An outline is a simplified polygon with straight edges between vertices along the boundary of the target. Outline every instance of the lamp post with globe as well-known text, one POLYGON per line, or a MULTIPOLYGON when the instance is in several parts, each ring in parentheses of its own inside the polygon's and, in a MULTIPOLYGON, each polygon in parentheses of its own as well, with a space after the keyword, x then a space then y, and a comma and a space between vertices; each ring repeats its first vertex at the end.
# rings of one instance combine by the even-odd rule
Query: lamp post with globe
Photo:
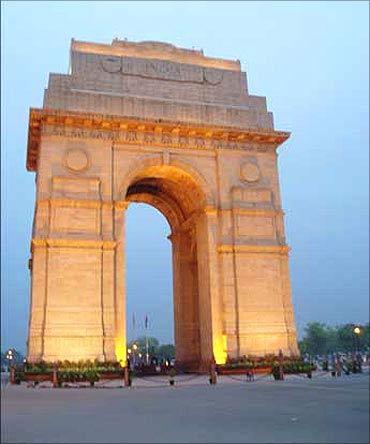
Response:
POLYGON ((352 330, 354 338, 355 348, 354 360, 353 361, 355 372, 363 373, 362 372, 362 358, 360 353, 359 352, 359 336, 361 333, 361 328, 358 326, 354 326, 353 330, 352 330))
POLYGON ((361 333, 361 328, 359 326, 355 326, 353 329, 354 339, 355 345, 355 349, 356 355, 357 355, 359 351, 358 340, 359 336, 361 333))
POLYGON ((11 349, 10 349, 7 351, 6 358, 8 361, 8 372, 12 366, 12 363, 14 358, 13 354, 13 350, 11 349))
POLYGON ((136 345, 135 342, 132 346, 133 352, 133 363, 135 369, 136 361, 136 352, 138 349, 137 343, 136 345))

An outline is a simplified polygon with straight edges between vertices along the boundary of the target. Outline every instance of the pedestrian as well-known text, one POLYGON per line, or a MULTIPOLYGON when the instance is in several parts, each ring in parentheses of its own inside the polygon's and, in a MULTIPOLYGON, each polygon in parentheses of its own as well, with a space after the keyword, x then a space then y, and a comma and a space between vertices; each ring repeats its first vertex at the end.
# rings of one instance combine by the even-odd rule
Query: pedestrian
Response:
POLYGON ((322 360, 322 370, 327 372, 328 370, 329 372, 329 364, 328 359, 325 355, 323 362, 322 360))
POLYGON ((330 366, 331 370, 331 373, 332 377, 336 377, 336 363, 334 359, 332 359, 331 362, 330 366))
POLYGON ((252 369, 247 369, 246 373, 247 381, 254 381, 254 370, 252 369))
POLYGON ((335 368, 336 376, 339 377, 341 376, 342 370, 342 364, 339 357, 337 357, 335 364, 335 368))

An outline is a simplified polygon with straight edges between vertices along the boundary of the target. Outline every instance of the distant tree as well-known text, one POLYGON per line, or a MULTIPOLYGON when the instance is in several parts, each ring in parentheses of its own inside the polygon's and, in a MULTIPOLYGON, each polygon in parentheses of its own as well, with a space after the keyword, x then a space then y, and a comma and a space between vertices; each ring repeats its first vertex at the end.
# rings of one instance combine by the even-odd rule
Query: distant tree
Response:
POLYGON ((369 350, 369 324, 363 325, 359 325, 360 329, 360 333, 356 338, 354 331, 355 324, 346 324, 332 327, 320 322, 310 322, 305 328, 304 336, 300 342, 299 340, 299 347, 302 354, 307 353, 312 355, 319 354, 325 354, 337 352, 349 352, 353 351, 357 348, 363 351, 369 350))
POLYGON ((309 322, 305 328, 305 334, 303 339, 300 343, 302 353, 319 354, 326 354, 330 352, 333 347, 335 340, 335 332, 333 332, 332 328, 323 323, 317 322, 309 322))
POLYGON ((356 348, 356 342, 359 339, 355 337, 354 329, 354 325, 350 324, 346 324, 337 327, 337 346, 340 351, 347 352, 354 351, 356 348))
MULTIPOLYGON (((159 342, 157 338, 153 337, 149 337, 147 338, 148 342, 148 352, 150 356, 156 356, 158 353, 159 346, 159 342)), ((141 353, 146 353, 146 339, 143 335, 134 340, 129 342, 128 347, 132 348, 132 347, 135 343, 138 347, 138 348, 141 353)))
POLYGON ((357 349, 361 351, 369 351, 369 323, 364 325, 351 324, 347 324, 343 325, 337 327, 337 344, 339 351, 344 351, 348 352, 353 351, 357 349), (357 325, 360 329, 360 332, 357 336, 355 332, 354 334, 354 329, 357 325))
POLYGON ((161 359, 165 359, 170 360, 175 358, 175 346, 172 344, 166 344, 159 346, 158 353, 158 358, 161 359))
POLYGON ((310 349, 308 341, 305 339, 303 339, 298 341, 298 346, 301 354, 303 355, 307 353, 310 353, 310 349))
MULTIPOLYGON (((164 344, 160 345, 158 339, 154 337, 148 337, 148 350, 149 356, 153 357, 154 356, 161 360, 161 359, 165 359, 170 360, 175 358, 175 346, 172 344, 164 344)), ((127 347, 133 350, 133 345, 136 344, 138 348, 138 352, 145 356, 146 350, 146 338, 142 336, 136 339, 129 342, 127 347)))
POLYGON ((364 325, 362 336, 361 334, 360 337, 361 338, 362 338, 364 350, 369 351, 370 347, 370 324, 368 323, 364 325))

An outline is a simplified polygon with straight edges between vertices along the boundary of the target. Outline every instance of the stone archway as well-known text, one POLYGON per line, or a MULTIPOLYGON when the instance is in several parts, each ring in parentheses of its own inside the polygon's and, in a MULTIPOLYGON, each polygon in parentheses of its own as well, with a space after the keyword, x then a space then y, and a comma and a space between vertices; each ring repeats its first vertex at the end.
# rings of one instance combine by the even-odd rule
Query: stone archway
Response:
POLYGON ((207 206, 206 193, 190 174, 177 166, 158 164, 152 161, 150 166, 143 167, 130 176, 130 183, 126 190, 125 198, 126 202, 146 203, 154 207, 164 215, 170 225, 171 231, 169 238, 172 244, 173 258, 173 279, 174 313, 176 360, 179 365, 189 368, 196 368, 212 359, 213 355, 211 329, 207 318, 210 312, 210 306, 207 296, 209 289, 206 284, 202 286, 200 282, 207 283, 204 273, 204 267, 199 266, 207 256, 209 245, 199 240, 200 234, 204 229, 203 225, 207 222, 204 216, 207 206))
POLYGON ((124 224, 126 207, 132 202, 144 202, 154 206, 165 215, 172 229, 175 315, 177 356, 180 363, 190 366, 207 366, 212 359, 221 364, 228 357, 282 352, 291 356, 298 353, 289 279, 288 259, 277 167, 277 148, 289 137, 288 133, 274 130, 271 113, 267 111, 265 98, 250 95, 247 90, 246 74, 241 71, 239 62, 205 57, 202 52, 149 42, 136 43, 115 41, 110 45, 71 41, 71 75, 51 74, 42 109, 31 109, 30 116, 27 161, 28 170, 36 172, 36 202, 31 247, 31 294, 28 351, 29 361, 97 359, 126 361, 124 224))

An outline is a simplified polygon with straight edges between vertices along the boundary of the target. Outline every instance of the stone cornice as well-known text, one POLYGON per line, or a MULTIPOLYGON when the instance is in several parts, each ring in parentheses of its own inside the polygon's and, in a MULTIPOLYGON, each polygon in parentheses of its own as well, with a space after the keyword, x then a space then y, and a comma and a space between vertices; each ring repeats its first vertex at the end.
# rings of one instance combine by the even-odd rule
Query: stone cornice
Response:
POLYGON ((63 247, 72 248, 82 248, 95 249, 112 250, 116 247, 117 243, 115 241, 105 240, 101 240, 67 239, 69 238, 62 239, 40 238, 33 238, 31 242, 31 251, 38 247, 51 247, 59 248, 63 247))
POLYGON ((265 216, 269 217, 273 216, 280 215, 284 216, 285 212, 281 209, 269 208, 246 208, 236 207, 238 208, 226 209, 222 211, 231 211, 237 214, 255 217, 260 216, 264 217, 265 216))
POLYGON ((266 254, 269 253, 286 255, 290 252, 290 247, 283 245, 284 246, 264 245, 220 245, 217 250, 220 253, 262 253, 266 254))
POLYGON ((75 199, 59 198, 51 198, 49 199, 44 199, 36 201, 36 205, 40 207, 50 206, 55 207, 62 207, 85 208, 100 208, 102 207, 106 209, 113 209, 113 202, 108 202, 97 200, 90 200, 86 199, 82 200, 75 199))
POLYGON ((157 146, 173 148, 186 148, 203 150, 212 149, 231 149, 263 151, 274 149, 289 138, 290 133, 281 131, 192 124, 176 122, 109 115, 51 109, 40 109, 30 108, 27 159, 27 170, 36 172, 41 135, 59 135, 65 137, 88 138, 94 138, 132 145, 147 146, 157 146))
POLYGON ((90 199, 86 199, 80 200, 81 199, 63 198, 48 198, 46 199, 40 199, 35 203, 39 207, 48 207, 49 205, 53 207, 62 207, 85 208, 90 208, 112 210, 113 208, 120 211, 122 210, 126 210, 129 204, 129 201, 106 201, 90 199))

